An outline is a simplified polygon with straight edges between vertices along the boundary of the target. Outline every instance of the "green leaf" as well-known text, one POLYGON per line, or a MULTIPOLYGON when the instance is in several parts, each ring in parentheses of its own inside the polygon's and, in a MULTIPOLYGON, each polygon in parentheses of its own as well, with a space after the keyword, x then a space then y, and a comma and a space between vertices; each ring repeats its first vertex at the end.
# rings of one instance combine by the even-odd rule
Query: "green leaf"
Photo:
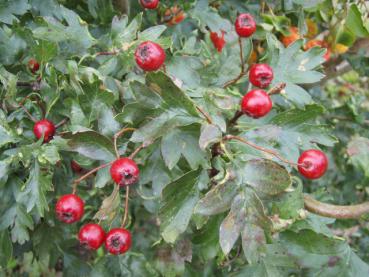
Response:
POLYGON ((266 240, 265 236, 264 231, 261 227, 252 223, 247 223, 241 233, 243 251, 246 258, 250 264, 254 264, 260 262, 264 257, 265 248, 266 240))
POLYGON ((222 133, 220 129, 216 126, 211 124, 206 124, 208 125, 202 126, 199 141, 199 145, 202 150, 205 150, 208 146, 212 144, 220 141, 222 137, 222 133))
POLYGON ((239 191, 239 187, 236 183, 232 182, 225 182, 217 185, 207 192, 205 196, 198 202, 195 208, 195 213, 206 215, 213 215, 221 213, 228 210, 230 208, 232 201, 239 191))
POLYGON ((0 22, 2 22, 8 24, 12 24, 14 20, 16 22, 20 21, 19 20, 15 15, 22 15, 26 13, 31 7, 26 0, 13 0, 11 1, 5 1, 0 4, 0 22))
POLYGON ((48 62, 58 54, 58 49, 56 43, 44 40, 39 40, 37 44, 32 49, 34 53, 35 57, 36 60, 40 63, 46 63, 48 62))
POLYGON ((182 109, 190 115, 195 117, 199 117, 196 107, 193 101, 179 88, 175 84, 172 79, 162 72, 158 72, 150 73, 146 76, 146 81, 149 87, 161 96, 168 106, 173 109, 178 108, 182 109))
POLYGON ((138 39, 141 41, 148 41, 146 40, 154 41, 158 39, 167 28, 165 25, 157 25, 148 28, 138 34, 138 39))
POLYGON ((155 109, 160 107, 162 100, 160 96, 154 91, 145 85, 137 81, 133 81, 135 82, 130 83, 130 87, 135 98, 137 102, 138 103, 144 107, 148 109, 155 109))
POLYGON ((173 243, 181 233, 185 231, 188 225, 192 215, 194 207, 199 199, 199 192, 196 185, 201 170, 195 170, 189 172, 167 185, 163 191, 162 201, 159 213, 159 217, 161 222, 161 232, 162 236, 166 242, 173 243))
POLYGON ((255 159, 247 161, 245 164, 243 164, 239 170, 242 177, 243 182, 254 188, 258 192, 269 195, 275 195, 280 193, 287 189, 291 184, 291 177, 285 168, 274 162, 270 160, 260 159, 255 159))
POLYGON ((13 252, 13 248, 10 236, 8 232, 8 230, 5 230, 0 232, 0 264, 2 267, 6 267, 7 266, 7 262, 12 258, 13 252))
POLYGON ((366 177, 369 177, 369 167, 368 169, 369 161, 369 139, 368 139, 364 137, 353 137, 349 142, 347 146, 347 153, 349 156, 350 162, 356 167, 364 172, 366 177))
POLYGON ((351 5, 348 12, 346 20, 346 24, 347 28, 357 36, 360 37, 365 37, 369 36, 369 32, 365 25, 363 21, 361 12, 359 10, 358 6, 355 4, 351 4, 351 5))
POLYGON ((172 169, 178 162, 181 156, 182 155, 187 161, 192 169, 197 169, 201 165, 205 166, 207 162, 205 153, 201 150, 197 142, 198 134, 198 130, 191 128, 182 128, 180 129, 174 129, 170 132, 165 135, 162 139, 161 147, 161 151, 165 162, 169 169, 172 169))
POLYGON ((28 229, 33 230, 33 222, 32 218, 25 210, 21 204, 17 204, 12 206, 5 212, 1 218, 0 225, 0 230, 4 230, 9 227, 11 228, 11 233, 12 241, 21 244, 23 244, 30 239, 28 229))
POLYGON ((92 131, 83 132, 77 133, 71 136, 70 140, 68 141, 68 145, 71 151, 77 152, 82 155, 94 160, 107 161, 111 161, 115 159, 115 153, 113 143, 110 139, 96 132, 92 131))
POLYGON ((36 160, 30 172, 29 178, 25 184, 25 189, 17 195, 17 202, 23 203, 26 208, 27 213, 30 213, 35 206, 38 212, 41 217, 43 217, 45 212, 49 210, 48 204, 46 196, 47 191, 53 191, 52 178, 51 174, 46 175, 45 172, 42 172, 38 162, 36 160))

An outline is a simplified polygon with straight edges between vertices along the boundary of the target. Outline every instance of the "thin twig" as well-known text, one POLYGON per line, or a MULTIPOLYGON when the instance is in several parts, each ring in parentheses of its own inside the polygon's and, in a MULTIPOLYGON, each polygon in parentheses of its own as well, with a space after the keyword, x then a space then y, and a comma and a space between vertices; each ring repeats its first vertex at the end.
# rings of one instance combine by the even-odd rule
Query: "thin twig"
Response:
POLYGON ((72 193, 75 194, 77 189, 77 185, 82 181, 91 175, 99 170, 104 168, 112 164, 112 162, 108 162, 110 163, 103 164, 91 170, 79 178, 74 181, 73 184, 73 189, 72 193))
POLYGON ((312 213, 327 217, 339 219, 357 219, 365 215, 369 214, 369 202, 365 202, 361 204, 356 205, 344 206, 334 205, 321 202, 317 200, 306 194, 305 193, 304 198, 305 209, 312 213))
POLYGON ((119 53, 119 51, 115 51, 115 50, 113 51, 103 51, 95 53, 95 56, 102 56, 115 55, 119 53))
POLYGON ((213 124, 212 120, 210 116, 210 115, 207 114, 203 109, 198 106, 196 106, 197 110, 204 116, 206 120, 209 124, 213 124))
POLYGON ((29 111, 23 106, 24 105, 19 103, 18 105, 21 107, 31 120, 35 123, 37 122, 37 119, 31 115, 29 111))
POLYGON ((140 151, 147 146, 143 144, 140 145, 140 146, 133 151, 129 157, 131 159, 133 159, 139 152, 140 151))
POLYGON ((244 61, 243 56, 243 52, 242 39, 243 38, 239 37, 239 41, 238 39, 240 50, 240 55, 241 67, 241 71, 239 75, 234 79, 227 82, 223 85, 223 88, 225 88, 235 83, 239 80, 245 75, 246 75, 244 61))
POLYGON ((250 146, 258 150, 269 154, 277 158, 283 162, 289 164, 293 166, 299 166, 299 164, 292 162, 286 159, 280 155, 279 154, 278 152, 262 147, 255 144, 241 137, 232 135, 226 135, 223 139, 224 141, 231 140, 237 140, 250 146))
POLYGON ((55 125, 55 127, 56 129, 60 127, 69 121, 69 118, 66 118, 64 119, 55 125))
POLYGON ((29 82, 17 81, 16 85, 18 86, 16 87, 28 87, 32 89, 34 91, 39 91, 41 89, 40 84, 40 82, 39 81, 33 82, 29 82))
POLYGON ((123 129, 119 131, 119 132, 115 134, 113 138, 114 142, 114 148, 116 155, 117 158, 121 157, 120 156, 117 146, 117 139, 126 132, 130 131, 134 131, 137 129, 135 128, 123 128, 123 129))
POLYGON ((121 227, 123 228, 125 227, 128 216, 129 200, 129 186, 126 186, 125 204, 124 218, 123 216, 123 218, 121 227))
POLYGON ((280 83, 278 84, 269 90, 268 91, 267 93, 270 95, 277 94, 281 93, 284 88, 286 87, 286 83, 280 83))

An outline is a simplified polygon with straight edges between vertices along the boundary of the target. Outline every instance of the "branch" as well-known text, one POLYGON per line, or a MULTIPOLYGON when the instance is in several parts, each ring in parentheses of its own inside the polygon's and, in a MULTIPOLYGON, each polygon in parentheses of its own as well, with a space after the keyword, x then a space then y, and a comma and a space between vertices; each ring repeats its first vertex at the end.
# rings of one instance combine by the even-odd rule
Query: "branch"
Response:
POLYGON ((237 81, 241 79, 244 75, 246 75, 244 63, 243 54, 242 39, 243 38, 239 37, 239 41, 238 39, 240 49, 240 53, 241 67, 241 71, 239 75, 234 79, 227 82, 223 85, 223 88, 225 88, 233 84, 237 83, 237 81))
POLYGON ((282 83, 284 82, 280 83, 275 86, 266 92, 270 95, 277 94, 281 93, 286 86, 286 83, 282 83))
POLYGON ((117 146, 117 139, 126 132, 130 131, 134 131, 137 129, 135 128, 123 128, 123 129, 119 131, 119 132, 115 134, 113 138, 114 142, 114 147, 117 158, 119 158, 120 157, 119 152, 117 146))
POLYGON ((198 106, 196 106, 196 109, 204 116, 206 120, 209 124, 213 124, 212 120, 210 116, 210 115, 207 114, 203 109, 198 106))
POLYGON ((27 87, 32 89, 32 91, 40 91, 41 89, 40 81, 39 83, 38 81, 32 82, 27 82, 17 81, 17 84, 16 82, 17 87, 27 87))
POLYGON ((236 111, 232 119, 230 119, 229 124, 228 122, 229 126, 233 126, 237 121, 243 114, 243 112, 241 111, 236 111))
POLYGON ((281 161, 285 163, 289 164, 293 166, 299 166, 299 164, 292 162, 279 155, 279 153, 275 151, 259 146, 241 137, 237 136, 230 135, 226 135, 223 139, 224 141, 231 140, 237 140, 254 148, 258 150, 269 154, 277 158, 281 161))
POLYGON ((365 202, 361 204, 348 206, 342 206, 329 204, 321 202, 317 200, 306 194, 304 196, 305 209, 315 214, 326 217, 340 219, 357 219, 365 215, 369 214, 369 202, 365 202))
POLYGON ((75 194, 77 189, 77 185, 82 181, 91 175, 99 170, 104 168, 112 164, 114 162, 110 162, 105 164, 104 164, 97 167, 93 169, 79 178, 74 181, 73 189, 72 193, 75 194))
POLYGON ((123 216, 123 218, 121 227, 123 228, 125 227, 128 216, 129 200, 129 186, 126 186, 125 204, 124 218, 123 216))
POLYGON ((56 129, 60 127, 69 121, 69 118, 66 118, 64 119, 55 125, 55 127, 56 129))

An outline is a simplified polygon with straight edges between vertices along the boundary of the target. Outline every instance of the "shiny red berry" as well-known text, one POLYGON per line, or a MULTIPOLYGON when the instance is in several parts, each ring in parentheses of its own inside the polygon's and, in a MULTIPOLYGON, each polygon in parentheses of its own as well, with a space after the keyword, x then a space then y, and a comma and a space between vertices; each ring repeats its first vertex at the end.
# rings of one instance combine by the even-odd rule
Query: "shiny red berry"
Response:
POLYGON ((245 13, 243 13, 238 16, 235 22, 235 27, 237 34, 241 37, 250 37, 256 30, 256 23, 252 15, 245 13))
POLYGON ((307 150, 302 153, 298 160, 298 169, 301 174, 305 177, 309 179, 317 179, 324 175, 327 169, 328 165, 328 160, 326 156, 323 152, 319 150, 311 149, 312 150, 307 150))
POLYGON ((128 230, 121 228, 116 228, 111 230, 110 230, 106 236, 105 242, 105 246, 106 248, 111 254, 116 255, 122 254, 126 252, 130 249, 131 245, 131 234, 128 230))
POLYGON ((97 250, 104 242, 105 240, 105 233, 103 229, 100 225, 92 223, 88 223, 81 228, 78 235, 78 238, 81 244, 82 245, 89 249, 97 250))
POLYGON ((226 31, 221 30, 221 35, 217 35, 219 34, 215 32, 211 32, 210 34, 210 38, 214 46, 217 50, 219 52, 221 52, 224 47, 226 43, 225 38, 224 40, 225 32, 226 31))
POLYGON ((44 120, 37 121, 34 126, 33 131, 36 138, 39 139, 43 136, 44 136, 44 141, 45 143, 50 141, 53 137, 55 133, 56 129, 54 124, 50 121, 46 119, 42 119, 44 120))
POLYGON ((56 212, 57 218, 61 221, 70 224, 80 220, 82 217, 84 213, 84 203, 81 198, 74 194, 68 194, 60 197, 56 204, 55 210, 56 212))
POLYGON ((28 66, 32 73, 34 74, 38 71, 40 66, 36 59, 32 58, 28 61, 28 66))
POLYGON ((116 183, 121 186, 125 186, 133 184, 137 182, 139 178, 139 170, 136 163, 132 160, 128 158, 120 158, 116 160, 115 160, 112 165, 110 169, 110 173, 112 178, 115 182, 116 183))
POLYGON ((253 118, 259 118, 264 116, 269 113, 272 108, 272 102, 269 95, 263 90, 259 89, 254 89, 245 94, 242 100, 241 105, 242 112, 253 118))
POLYGON ((162 47, 158 44, 150 41, 146 41, 146 42, 141 43, 137 48, 135 52, 135 58, 137 65, 141 68, 146 71, 154 71, 159 69, 163 64, 166 58, 166 56, 165 52, 162 47))
POLYGON ((147 9, 156 9, 159 3, 159 0, 140 0, 140 2, 142 6, 143 7, 147 9))
POLYGON ((269 65, 265 64, 255 64, 250 67, 249 72, 249 80, 253 85, 261 88, 265 88, 269 86, 272 81, 274 76, 273 71, 273 70, 269 65))

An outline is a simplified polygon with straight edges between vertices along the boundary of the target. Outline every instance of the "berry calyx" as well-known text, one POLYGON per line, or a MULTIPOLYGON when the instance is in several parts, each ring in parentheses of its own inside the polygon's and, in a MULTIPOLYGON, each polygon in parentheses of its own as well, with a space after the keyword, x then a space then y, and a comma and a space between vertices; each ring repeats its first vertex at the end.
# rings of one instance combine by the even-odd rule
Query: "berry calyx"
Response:
POLYGON ((132 160, 128 158, 120 158, 113 162, 113 163, 110 169, 110 173, 112 178, 117 185, 122 186, 126 186, 131 185, 137 182, 139 178, 139 170, 136 163, 132 160))
POLYGON ((40 66, 36 59, 32 58, 28 61, 28 66, 29 68, 33 74, 37 74, 35 73, 39 70, 40 66))
POLYGON ((241 108, 242 112, 251 117, 255 118, 259 118, 264 116, 269 113, 272 108, 273 105, 269 95, 263 90, 259 89, 255 89, 250 91, 246 94, 244 96, 241 103, 241 108))
POLYGON ((165 52, 162 47, 158 44, 150 41, 146 41, 146 42, 141 43, 137 48, 135 52, 135 59, 138 66, 142 69, 146 71, 154 71, 160 68, 163 64, 165 60, 166 56, 165 52))
POLYGON ((312 150, 307 150, 302 153, 298 160, 298 169, 301 174, 305 177, 309 179, 317 179, 324 175, 327 169, 328 165, 328 160, 326 156, 323 152, 319 150, 311 149, 312 150))
POLYGON ((217 35, 219 34, 215 32, 211 32, 210 34, 210 38, 214 46, 217 50, 219 52, 221 52, 224 47, 226 43, 225 38, 224 40, 225 31, 221 30, 221 35, 217 35))
POLYGON ((110 230, 106 236, 105 242, 105 246, 106 248, 111 254, 116 255, 122 254, 126 252, 130 249, 131 245, 131 234, 128 230, 121 228, 116 228, 111 230, 110 230))
POLYGON ((60 221, 70 224, 80 220, 82 217, 84 213, 84 203, 81 198, 76 195, 72 194, 68 194, 60 197, 56 204, 55 209, 57 217, 60 221))
POLYGON ((156 9, 159 3, 159 0, 140 0, 140 4, 143 5, 141 6, 147 9, 156 9))
POLYGON ((297 40, 301 38, 299 31, 297 27, 292 26, 289 30, 289 35, 285 36, 282 36, 281 40, 284 46, 286 47, 288 46, 297 40))
POLYGON ((78 235, 78 238, 81 244, 82 245, 89 249, 97 250, 104 242, 105 238, 105 233, 103 229, 100 225, 92 223, 88 223, 81 228, 78 235))
POLYGON ((237 34, 241 37, 250 37, 256 30, 256 23, 252 15, 245 13, 243 13, 238 16, 235 22, 235 27, 237 34))
POLYGON ((46 119, 42 119, 42 120, 36 122, 33 129, 34 134, 37 139, 39 139, 44 136, 44 142, 46 143, 50 141, 53 137, 55 133, 56 129, 54 123, 46 119))
POLYGON ((267 64, 255 64, 250 67, 249 72, 249 80, 253 85, 258 87, 261 88, 265 88, 269 86, 272 81, 274 76, 273 73, 273 69, 267 64))

